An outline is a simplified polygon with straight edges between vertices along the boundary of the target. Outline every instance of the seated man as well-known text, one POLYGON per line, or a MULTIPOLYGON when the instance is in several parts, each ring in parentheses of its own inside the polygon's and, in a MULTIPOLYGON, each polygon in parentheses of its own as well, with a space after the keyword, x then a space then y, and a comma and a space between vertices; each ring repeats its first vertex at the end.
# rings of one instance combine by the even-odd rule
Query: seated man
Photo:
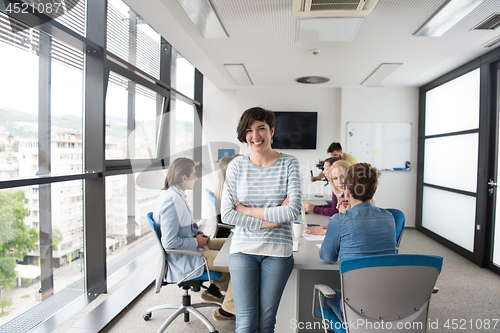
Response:
MULTIPOLYGON (((358 163, 356 157, 351 154, 345 153, 342 152, 342 148, 341 144, 337 142, 334 142, 328 147, 327 152, 330 156, 338 159, 345 160, 348 162, 352 165, 358 163)), ((321 172, 316 176, 311 175, 311 181, 314 182, 314 181, 323 179, 327 174, 326 170, 325 170, 321 172)), ((325 162, 326 164, 326 159, 325 162)))
POLYGON ((345 153, 343 153, 341 144, 337 142, 333 142, 329 147, 327 151, 332 157, 336 157, 346 161, 353 165, 357 163, 358 163, 356 157, 351 154, 345 153))
MULTIPOLYGON (((344 212, 333 215, 329 222, 325 238, 319 253, 321 259, 330 263, 335 263, 338 259, 387 254, 396 254, 396 237, 395 222, 391 213, 384 209, 372 206, 370 202, 376 191, 380 174, 378 170, 367 163, 358 163, 348 168, 345 177, 344 186, 344 194, 352 207, 344 212)), ((325 304, 329 306, 343 323, 342 303, 341 290, 335 290, 337 294, 334 298, 325 298, 325 304)))

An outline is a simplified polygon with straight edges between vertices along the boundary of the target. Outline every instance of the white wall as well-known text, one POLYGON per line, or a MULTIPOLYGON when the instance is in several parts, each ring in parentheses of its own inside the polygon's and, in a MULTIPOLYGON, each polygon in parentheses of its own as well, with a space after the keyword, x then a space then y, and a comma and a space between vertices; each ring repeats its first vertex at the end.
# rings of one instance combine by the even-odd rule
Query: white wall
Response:
MULTIPOLYGON (((315 174, 319 174, 319 169, 316 168, 317 161, 329 157, 326 150, 331 143, 340 139, 339 123, 340 115, 340 89, 325 88, 297 87, 298 88, 278 89, 242 89, 237 91, 237 107, 236 112, 238 119, 245 109, 256 106, 261 106, 274 111, 318 111, 317 150, 279 150, 282 152, 296 156, 299 160, 301 166, 302 184, 302 193, 317 194, 321 193, 331 195, 331 189, 329 186, 325 187, 323 182, 310 183, 310 169, 315 174)), ((246 145, 242 145, 243 154, 252 152, 246 145)))
MULTIPOLYGON (((368 88, 359 86, 336 88, 303 87, 289 88, 255 88, 232 90, 219 90, 205 77, 204 94, 204 136, 207 142, 214 141, 224 141, 238 144, 243 154, 250 154, 250 149, 244 144, 239 143, 236 138, 237 121, 244 110, 256 106, 261 106, 274 111, 318 111, 318 142, 316 150, 284 150, 282 151, 296 156, 300 161, 303 186, 303 193, 316 194, 331 194, 331 187, 325 187, 323 182, 310 183, 310 169, 316 174, 320 171, 315 166, 319 159, 328 158, 326 151, 331 142, 336 141, 346 145, 346 122, 353 121, 393 122, 412 122, 412 170, 408 172, 383 172, 375 199, 377 204, 382 207, 392 207, 400 209, 405 213, 407 226, 415 226, 416 186, 417 130, 418 104, 418 88, 368 88)), ((215 182, 215 174, 212 183, 204 178, 204 186, 213 189, 215 182)))
POLYGON ((406 215, 406 226, 415 226, 417 163, 418 123, 418 88, 393 88, 350 86, 342 88, 341 123, 341 137, 346 139, 346 123, 354 121, 381 122, 408 122, 412 124, 411 143, 411 171, 383 171, 375 197, 376 204, 381 207, 388 208, 398 208, 406 215))

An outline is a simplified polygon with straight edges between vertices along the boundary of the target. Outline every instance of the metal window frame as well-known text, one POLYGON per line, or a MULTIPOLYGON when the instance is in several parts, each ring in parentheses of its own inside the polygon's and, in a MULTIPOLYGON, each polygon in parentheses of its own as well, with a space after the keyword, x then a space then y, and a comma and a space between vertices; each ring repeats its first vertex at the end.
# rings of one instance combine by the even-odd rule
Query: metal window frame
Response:
MULTIPOLYGON (((83 150, 84 154, 84 173, 57 175, 42 175, 29 178, 9 179, 0 181, 0 189, 4 189, 36 185, 45 185, 49 187, 53 183, 79 180, 83 180, 84 229, 85 281, 86 301, 79 303, 82 308, 100 294, 107 292, 108 282, 106 275, 105 212, 105 177, 120 174, 132 174, 130 160, 105 161, 105 99, 107 88, 109 71, 111 70, 159 93, 164 99, 162 115, 170 111, 170 95, 195 106, 198 117, 202 119, 203 75, 196 70, 195 99, 189 98, 171 87, 171 66, 173 49, 165 39, 161 38, 160 65, 160 81, 106 50, 107 0, 100 1, 87 1, 86 37, 81 35, 58 22, 40 13, 17 15, 6 13, 4 3, 0 1, 0 11, 58 40, 84 53, 85 55, 84 83, 85 89, 84 101, 85 107, 83 116, 84 128, 83 150)), ((161 127, 159 151, 168 156, 170 149, 168 141, 169 128, 161 127)), ((157 159, 151 166, 151 160, 139 160, 150 170, 164 169, 169 162, 167 159, 157 159)), ((56 322, 61 323, 68 318, 62 310, 50 319, 52 326, 56 322)), ((201 181, 195 193, 195 205, 201 207, 201 181)), ((201 133, 195 133, 195 144, 201 145, 201 133)), ((197 160, 202 161, 201 151, 195 154, 197 160)), ((22 3, 20 0, 8 0, 12 2, 22 3)), ((75 308, 70 309, 73 314, 75 308)))

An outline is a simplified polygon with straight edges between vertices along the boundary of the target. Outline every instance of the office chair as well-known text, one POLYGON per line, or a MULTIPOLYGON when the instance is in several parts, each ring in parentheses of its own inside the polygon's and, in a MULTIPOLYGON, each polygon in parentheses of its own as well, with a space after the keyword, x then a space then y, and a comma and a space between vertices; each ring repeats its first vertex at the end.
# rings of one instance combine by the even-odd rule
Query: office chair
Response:
POLYGON ((234 228, 236 226, 226 224, 222 222, 220 215, 220 212, 217 212, 217 200, 216 200, 214 192, 208 189, 206 189, 207 195, 209 199, 209 200, 213 205, 209 205, 210 207, 210 216, 215 216, 215 218, 217 222, 216 230, 214 234, 216 239, 217 238, 228 238, 231 232, 230 230, 234 228))
POLYGON ((395 220, 396 230, 396 238, 397 244, 396 243, 397 254, 399 251, 399 247, 405 225, 405 216, 403 212, 397 209, 392 209, 390 208, 385 210, 389 211, 392 214, 395 220))
POLYGON ((166 280, 166 276, 168 267, 167 258, 167 253, 177 253, 196 256, 203 258, 203 265, 186 276, 181 281, 177 282, 178 286, 185 290, 182 300, 182 304, 166 304, 160 305, 147 309, 143 317, 146 322, 151 319, 153 311, 164 309, 177 309, 162 325, 158 331, 158 333, 164 332, 173 320, 177 318, 180 314, 184 313, 184 321, 189 323, 189 313, 193 314, 204 323, 211 333, 218 332, 206 317, 197 310, 197 308, 206 307, 219 307, 219 304, 209 303, 199 303, 191 304, 191 298, 189 294, 189 290, 198 291, 203 287, 203 282, 207 281, 218 280, 223 274, 219 272, 210 272, 208 266, 206 259, 200 252, 194 251, 173 249, 169 250, 165 250, 161 242, 161 230, 157 228, 153 218, 153 213, 149 212, 147 215, 149 223, 153 230, 156 237, 157 243, 160 247, 164 255, 160 256, 160 260, 156 280, 156 293, 160 292, 160 288, 169 284, 166 280), (188 281, 190 276, 203 267, 204 265, 206 270, 200 277, 188 281))
POLYGON ((345 326, 329 307, 324 305, 324 297, 331 298, 337 295, 333 289, 325 285, 315 285, 313 296, 313 316, 329 325, 323 325, 324 330, 331 329, 336 333, 345 332, 382 332, 386 331, 401 332, 427 332, 427 318, 430 299, 444 260, 439 256, 411 254, 391 254, 343 259, 339 263, 339 269, 341 276, 341 284, 342 302, 345 326), (320 303, 318 308, 316 302, 320 303))

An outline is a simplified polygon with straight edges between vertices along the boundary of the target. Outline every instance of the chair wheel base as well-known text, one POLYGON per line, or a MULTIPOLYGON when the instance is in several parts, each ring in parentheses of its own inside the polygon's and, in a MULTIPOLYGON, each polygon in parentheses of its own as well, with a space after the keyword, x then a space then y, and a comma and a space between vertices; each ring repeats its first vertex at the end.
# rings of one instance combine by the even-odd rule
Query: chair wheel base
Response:
POLYGON ((152 315, 151 313, 148 313, 143 315, 143 319, 146 321, 149 321, 151 319, 152 315))

